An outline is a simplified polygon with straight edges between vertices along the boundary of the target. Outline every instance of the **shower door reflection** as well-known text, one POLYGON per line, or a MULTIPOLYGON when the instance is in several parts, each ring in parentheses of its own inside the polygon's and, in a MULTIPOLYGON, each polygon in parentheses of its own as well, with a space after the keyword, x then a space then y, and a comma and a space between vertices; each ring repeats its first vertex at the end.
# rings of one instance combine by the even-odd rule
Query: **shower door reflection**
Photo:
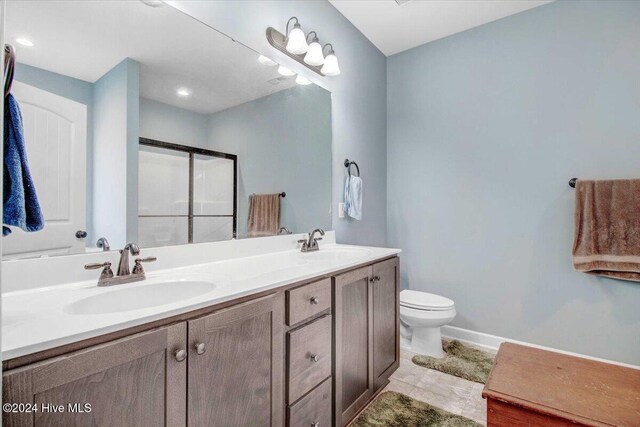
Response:
POLYGON ((236 237, 237 223, 236 173, 237 163, 236 155, 142 138, 140 138, 139 163, 139 244, 144 247, 149 247, 228 240, 236 237))

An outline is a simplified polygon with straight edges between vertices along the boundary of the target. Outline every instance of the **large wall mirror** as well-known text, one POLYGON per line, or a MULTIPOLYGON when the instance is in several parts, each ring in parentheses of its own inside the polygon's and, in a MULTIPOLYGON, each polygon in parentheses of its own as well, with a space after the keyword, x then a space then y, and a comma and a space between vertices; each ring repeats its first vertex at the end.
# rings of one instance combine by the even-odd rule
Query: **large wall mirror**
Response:
POLYGON ((295 77, 285 77, 254 51, 168 5, 137 1, 45 1, 11 1, 6 4, 5 40, 16 48, 16 63, 12 92, 22 111, 27 156, 46 225, 41 231, 28 233, 13 227, 11 234, 3 239, 3 259, 74 254, 102 250, 106 243, 115 251, 131 240, 145 247, 216 241, 307 231, 317 227, 331 229, 331 93, 313 84, 297 85, 295 77))

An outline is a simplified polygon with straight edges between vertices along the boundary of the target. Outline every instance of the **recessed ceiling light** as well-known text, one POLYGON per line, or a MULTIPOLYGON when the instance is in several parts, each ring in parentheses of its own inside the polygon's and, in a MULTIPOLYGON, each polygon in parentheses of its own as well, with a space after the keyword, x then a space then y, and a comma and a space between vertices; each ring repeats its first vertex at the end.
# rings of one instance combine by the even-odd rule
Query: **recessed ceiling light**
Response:
POLYGON ((16 38, 16 42, 23 46, 32 47, 34 46, 34 43, 30 40, 26 38, 16 38))
POLYGON ((308 85, 312 83, 310 80, 305 77, 301 75, 298 75, 295 80, 297 84, 302 85, 308 85))
POLYGON ((190 96, 192 92, 187 88, 178 88, 176 94, 177 92, 177 95, 182 97, 186 97, 190 96))
POLYGON ((269 58, 262 55, 260 55, 258 59, 258 60, 261 64, 269 66, 273 66, 278 65, 278 64, 269 58))
POLYGON ((278 69, 278 73, 284 76, 290 77, 291 76, 295 76, 296 74, 296 73, 285 67, 281 65, 280 65, 278 69))
POLYGON ((162 0, 140 0, 142 3, 148 6, 156 8, 164 5, 164 1, 162 0))

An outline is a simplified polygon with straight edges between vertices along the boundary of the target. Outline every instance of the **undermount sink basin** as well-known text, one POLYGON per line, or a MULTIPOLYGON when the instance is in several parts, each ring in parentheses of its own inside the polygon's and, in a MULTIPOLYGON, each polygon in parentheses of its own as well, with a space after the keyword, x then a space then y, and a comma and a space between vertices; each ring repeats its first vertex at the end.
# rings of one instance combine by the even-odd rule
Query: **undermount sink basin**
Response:
POLYGON ((306 260, 315 261, 349 261, 365 257, 371 253, 371 250, 362 248, 321 248, 317 251, 313 252, 301 253, 306 260))
POLYGON ((202 281, 172 281, 155 284, 127 287, 127 284, 118 285, 108 292, 103 293, 84 298, 66 306, 64 311, 70 314, 84 315, 113 313, 129 311, 159 306, 193 298, 213 291, 217 287, 214 283, 202 281))

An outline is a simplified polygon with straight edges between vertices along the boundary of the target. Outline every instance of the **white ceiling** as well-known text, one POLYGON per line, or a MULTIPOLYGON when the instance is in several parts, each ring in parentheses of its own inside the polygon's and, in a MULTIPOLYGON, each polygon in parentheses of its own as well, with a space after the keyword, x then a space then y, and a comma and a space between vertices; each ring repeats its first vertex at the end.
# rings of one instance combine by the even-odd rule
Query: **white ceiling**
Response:
POLYGON ((142 97, 205 114, 209 114, 262 97, 295 85, 294 78, 282 79, 275 85, 269 81, 279 77, 276 67, 267 67, 257 62, 258 54, 168 5, 154 8, 137 1, 30 1, 8 0, 6 7, 6 40, 15 46, 19 62, 93 83, 125 58, 129 57, 141 63, 140 90, 142 97), (187 87, 193 91, 189 98, 176 97, 177 87, 187 87), (16 37, 26 37, 35 43, 35 47, 24 47, 15 42, 16 37))
POLYGON ((328 0, 337 9, 384 54, 388 56, 498 19, 549 3, 554 0, 412 0, 401 5, 394 0, 328 0))

